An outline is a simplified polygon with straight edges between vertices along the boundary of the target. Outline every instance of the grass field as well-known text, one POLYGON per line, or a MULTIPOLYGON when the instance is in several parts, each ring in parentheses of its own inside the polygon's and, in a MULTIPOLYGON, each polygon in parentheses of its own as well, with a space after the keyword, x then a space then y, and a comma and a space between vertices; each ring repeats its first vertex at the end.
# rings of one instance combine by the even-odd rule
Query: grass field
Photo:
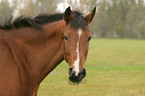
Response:
POLYGON ((40 88, 39 89, 38 96, 145 96, 145 41, 143 40, 131 40, 111 39, 92 39, 90 42, 90 48, 88 56, 86 63, 87 76, 85 77, 86 83, 81 84, 77 86, 68 84, 68 66, 66 62, 65 61, 63 62, 52 72, 47 77, 41 84, 40 88))

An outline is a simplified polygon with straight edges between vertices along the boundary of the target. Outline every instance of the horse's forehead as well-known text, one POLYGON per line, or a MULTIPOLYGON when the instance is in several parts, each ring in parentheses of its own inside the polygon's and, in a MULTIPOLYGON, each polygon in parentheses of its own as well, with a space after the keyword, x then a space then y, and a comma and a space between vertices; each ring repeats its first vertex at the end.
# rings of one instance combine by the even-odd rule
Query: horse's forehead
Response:
POLYGON ((83 30, 81 28, 76 30, 71 30, 70 32, 70 36, 73 38, 77 38, 77 39, 81 37, 83 33, 83 30))
MULTIPOLYGON (((67 29, 64 34, 68 34, 68 36, 75 37, 81 37, 82 35, 88 35, 90 33, 89 30, 87 30, 80 28, 76 29, 68 25, 66 29, 67 29)), ((85 36, 85 37, 86 37, 87 36, 85 36)))
POLYGON ((77 31, 79 38, 81 37, 82 33, 82 29, 80 27, 77 31))

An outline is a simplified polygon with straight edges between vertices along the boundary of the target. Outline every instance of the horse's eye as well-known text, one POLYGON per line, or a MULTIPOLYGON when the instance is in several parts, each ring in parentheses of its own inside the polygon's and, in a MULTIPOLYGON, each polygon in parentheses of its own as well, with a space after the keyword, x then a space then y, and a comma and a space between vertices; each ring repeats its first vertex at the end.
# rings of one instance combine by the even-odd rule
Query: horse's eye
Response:
POLYGON ((64 36, 65 40, 68 40, 67 36, 65 34, 64 36))
POLYGON ((91 40, 91 36, 89 36, 88 39, 89 42, 91 40))

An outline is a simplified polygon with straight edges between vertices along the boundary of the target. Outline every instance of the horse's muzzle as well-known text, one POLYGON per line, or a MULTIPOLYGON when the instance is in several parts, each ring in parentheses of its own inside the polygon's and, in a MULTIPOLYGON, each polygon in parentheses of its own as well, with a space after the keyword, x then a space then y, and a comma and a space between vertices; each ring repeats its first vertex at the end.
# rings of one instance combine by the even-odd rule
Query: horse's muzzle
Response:
POLYGON ((69 80, 73 82, 81 82, 81 81, 86 75, 86 70, 84 69, 82 69, 76 77, 75 73, 77 72, 73 71, 73 68, 70 68, 69 71, 69 76, 70 74, 69 80))

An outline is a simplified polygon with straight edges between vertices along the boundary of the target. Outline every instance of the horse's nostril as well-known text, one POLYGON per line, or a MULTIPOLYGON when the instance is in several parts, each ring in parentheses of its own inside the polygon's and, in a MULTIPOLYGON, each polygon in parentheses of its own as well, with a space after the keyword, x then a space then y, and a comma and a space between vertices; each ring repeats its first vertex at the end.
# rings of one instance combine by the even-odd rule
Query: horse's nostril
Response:
POLYGON ((73 74, 73 69, 71 68, 69 68, 69 75, 72 76, 73 74))
POLYGON ((69 71, 69 76, 70 74, 69 80, 75 82, 80 82, 86 75, 86 70, 85 69, 79 70, 81 71, 77 74, 79 75, 76 75, 76 71, 73 71, 73 68, 70 68, 69 71))
POLYGON ((86 75, 86 70, 84 68, 82 74, 85 75, 86 75))
POLYGON ((79 78, 83 78, 82 79, 86 76, 86 70, 84 68, 80 73, 80 74, 79 78))
POLYGON ((79 78, 80 74, 80 72, 78 75, 79 78))
POLYGON ((70 74, 72 72, 72 68, 70 68, 69 71, 70 74))

